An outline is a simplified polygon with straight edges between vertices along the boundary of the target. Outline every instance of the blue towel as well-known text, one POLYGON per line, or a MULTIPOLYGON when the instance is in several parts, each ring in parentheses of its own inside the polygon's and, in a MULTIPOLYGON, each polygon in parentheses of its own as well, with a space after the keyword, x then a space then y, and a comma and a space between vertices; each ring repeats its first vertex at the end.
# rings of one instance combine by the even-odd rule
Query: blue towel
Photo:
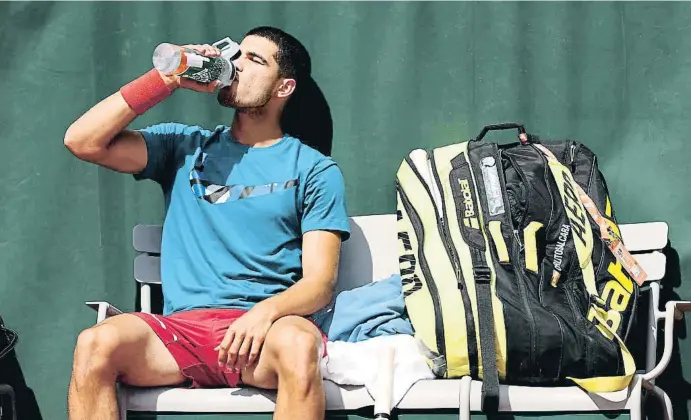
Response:
POLYGON ((397 273, 390 277, 351 290, 340 292, 336 299, 330 324, 327 335, 330 341, 341 341, 356 342, 383 335, 402 334, 414 335, 414 331, 405 309, 401 278, 397 273))

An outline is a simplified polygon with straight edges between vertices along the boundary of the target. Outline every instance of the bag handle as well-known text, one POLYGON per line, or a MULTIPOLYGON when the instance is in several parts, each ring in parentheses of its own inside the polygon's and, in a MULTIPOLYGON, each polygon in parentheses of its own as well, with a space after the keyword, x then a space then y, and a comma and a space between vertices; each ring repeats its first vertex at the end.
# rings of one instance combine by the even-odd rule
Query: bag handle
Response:
POLYGON ((0 360, 6 355, 16 346, 18 339, 18 334, 13 330, 5 326, 1 316, 0 319, 0 360))
POLYGON ((526 144, 529 139, 527 134, 523 125, 518 123, 502 123, 500 124, 496 124, 485 126, 476 139, 472 140, 478 142, 482 140, 486 134, 490 131, 506 130, 513 129, 518 129, 518 137, 522 144, 526 144))

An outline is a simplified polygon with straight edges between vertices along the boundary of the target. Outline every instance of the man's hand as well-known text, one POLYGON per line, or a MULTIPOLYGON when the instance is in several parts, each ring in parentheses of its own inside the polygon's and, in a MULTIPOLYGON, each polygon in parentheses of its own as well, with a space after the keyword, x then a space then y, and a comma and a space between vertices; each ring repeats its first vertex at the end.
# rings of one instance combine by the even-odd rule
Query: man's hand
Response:
POLYGON ((234 372, 239 372, 246 367, 252 365, 257 359, 260 351, 270 327, 276 319, 273 311, 271 305, 264 302, 257 304, 250 310, 235 321, 228 329, 220 345, 215 350, 219 351, 218 360, 219 367, 226 367, 234 372))
MULTIPOLYGON (((174 88, 172 89, 179 87, 205 93, 213 93, 221 81, 216 81, 206 84, 197 82, 193 80, 174 75, 167 76, 161 73, 161 76, 169 87, 174 88)), ((181 46, 181 47, 196 51, 200 54, 209 57, 217 57, 221 55, 221 50, 208 44, 199 45, 195 44, 181 46)))
POLYGON ((260 302, 233 323, 227 331, 221 343, 215 350, 219 351, 218 363, 220 367, 226 366, 237 372, 252 364, 256 361, 267 334, 272 324, 279 318, 290 315, 304 316, 312 314, 327 305, 331 299, 337 273, 341 242, 340 234, 330 231, 313 230, 303 234, 303 278, 283 292, 260 302))

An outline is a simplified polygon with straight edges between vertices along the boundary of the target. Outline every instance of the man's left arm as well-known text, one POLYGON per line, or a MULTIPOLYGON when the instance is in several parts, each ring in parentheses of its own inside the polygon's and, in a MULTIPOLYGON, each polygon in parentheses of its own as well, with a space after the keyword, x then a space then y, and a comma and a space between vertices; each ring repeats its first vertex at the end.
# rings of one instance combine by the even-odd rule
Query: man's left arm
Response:
POLYGON ((303 217, 301 221, 302 235, 302 260, 303 276, 300 280, 283 292, 257 304, 245 314, 232 324, 222 342, 217 348, 219 352, 219 365, 227 365, 230 369, 239 370, 251 364, 256 360, 271 325, 279 318, 290 315, 306 316, 314 313, 326 306, 331 300, 337 276, 341 242, 348 239, 350 232, 345 199, 345 187, 341 171, 331 159, 324 159, 321 167, 317 166, 306 182, 303 217))
POLYGON ((265 305, 271 314, 272 322, 286 315, 296 315, 305 316, 313 314, 326 306, 331 300, 336 281, 341 245, 341 236, 339 232, 319 230, 307 231, 303 236, 303 254, 302 258, 303 278, 285 291, 260 303, 260 305, 265 305))
POLYGON ((311 315, 326 306, 331 300, 336 281, 341 243, 349 237, 350 231, 345 198, 345 187, 342 173, 334 161, 328 158, 320 162, 306 179, 301 222, 302 240, 302 279, 285 291, 262 302, 272 313, 273 320, 289 315, 311 315))

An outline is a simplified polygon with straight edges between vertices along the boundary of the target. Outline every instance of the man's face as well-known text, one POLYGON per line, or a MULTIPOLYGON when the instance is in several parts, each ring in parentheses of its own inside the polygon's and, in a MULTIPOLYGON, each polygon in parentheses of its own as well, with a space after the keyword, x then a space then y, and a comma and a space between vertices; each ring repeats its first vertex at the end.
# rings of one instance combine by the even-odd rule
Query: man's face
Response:
POLYGON ((277 47, 272 41, 258 36, 246 36, 240 45, 241 55, 238 59, 234 61, 237 67, 236 79, 231 85, 223 88, 218 92, 217 99, 222 106, 239 109, 259 108, 265 106, 274 95, 279 82, 279 68, 275 58, 277 47))

